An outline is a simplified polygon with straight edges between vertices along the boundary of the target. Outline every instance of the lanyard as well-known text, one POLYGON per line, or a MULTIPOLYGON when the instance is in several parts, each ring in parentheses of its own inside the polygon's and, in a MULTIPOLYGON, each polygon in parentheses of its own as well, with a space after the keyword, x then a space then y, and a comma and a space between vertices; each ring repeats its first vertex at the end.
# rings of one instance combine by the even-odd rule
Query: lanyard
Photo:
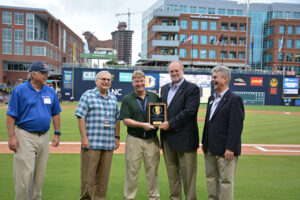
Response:
POLYGON ((139 100, 138 99, 137 97, 136 100, 137 101, 142 112, 145 119, 145 115, 147 103, 147 96, 145 96, 144 110, 139 100))

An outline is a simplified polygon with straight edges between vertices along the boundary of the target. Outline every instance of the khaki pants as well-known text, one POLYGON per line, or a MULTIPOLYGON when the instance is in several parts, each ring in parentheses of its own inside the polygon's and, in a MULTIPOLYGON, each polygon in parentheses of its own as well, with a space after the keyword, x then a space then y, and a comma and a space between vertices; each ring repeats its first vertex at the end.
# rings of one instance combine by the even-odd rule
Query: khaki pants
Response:
POLYGON ((227 161, 223 156, 216 156, 209 154, 211 153, 206 153, 205 155, 204 153, 205 161, 206 179, 207 183, 208 199, 211 200, 233 200, 234 177, 235 177, 236 170, 238 159, 237 155, 233 158, 235 159, 231 161, 227 161))
POLYGON ((193 200, 197 199, 196 194, 196 186, 197 164, 197 150, 185 152, 174 152, 170 150, 166 141, 165 140, 163 147, 163 152, 169 181, 170 195, 169 200, 182 200, 182 181, 183 184, 186 200, 193 200))
POLYGON ((30 133, 20 128, 16 128, 15 132, 18 143, 18 149, 14 156, 14 180, 15 184, 16 200, 41 200, 41 190, 45 175, 47 162, 49 154, 49 134, 47 133, 41 135, 30 133))
POLYGON ((108 184, 113 154, 113 150, 100 150, 82 149, 81 152, 81 195, 80 200, 105 200, 108 186, 108 184))
POLYGON ((134 137, 128 134, 126 140, 125 154, 126 160, 126 177, 124 189, 124 199, 128 200, 131 199, 135 199, 136 193, 137 191, 138 175, 142 160, 144 160, 144 164, 146 177, 148 196, 148 200, 155 200, 160 199, 159 189, 158 182, 158 168, 160 157, 158 139, 157 137, 152 138, 148 139, 142 139, 134 137))

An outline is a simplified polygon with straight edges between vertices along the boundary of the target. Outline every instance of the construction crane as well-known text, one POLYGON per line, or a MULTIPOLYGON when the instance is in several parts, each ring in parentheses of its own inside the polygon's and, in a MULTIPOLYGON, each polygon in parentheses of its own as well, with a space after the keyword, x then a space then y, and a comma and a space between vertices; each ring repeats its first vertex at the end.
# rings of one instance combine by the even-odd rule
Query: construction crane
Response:
POLYGON ((123 15, 127 15, 128 17, 128 30, 130 30, 130 21, 131 15, 139 13, 140 12, 130 12, 130 10, 128 7, 128 12, 126 13, 117 13, 115 16, 117 17, 123 15))

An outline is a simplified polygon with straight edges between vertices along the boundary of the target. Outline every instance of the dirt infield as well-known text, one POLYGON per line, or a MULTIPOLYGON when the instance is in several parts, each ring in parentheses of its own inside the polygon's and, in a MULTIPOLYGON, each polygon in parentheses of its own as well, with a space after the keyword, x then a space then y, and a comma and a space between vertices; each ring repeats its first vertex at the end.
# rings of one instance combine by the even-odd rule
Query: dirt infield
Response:
MULTIPOLYGON (((247 155, 284 155, 289 156, 291 155, 296 156, 300 156, 300 145, 296 145, 274 144, 243 144, 242 147, 242 154, 247 155)), ((62 153, 66 154, 73 153, 80 153, 80 142, 60 142, 62 143, 58 146, 60 147, 55 148, 50 145, 50 153, 62 153)), ((2 142, 0 142, 0 153, 13 153, 13 152, 9 150, 6 140, 2 142)), ((125 151, 125 143, 121 143, 120 148, 114 152, 122 155, 125 151)), ((202 148, 199 148, 197 153, 201 154, 203 153, 201 149, 202 148)))

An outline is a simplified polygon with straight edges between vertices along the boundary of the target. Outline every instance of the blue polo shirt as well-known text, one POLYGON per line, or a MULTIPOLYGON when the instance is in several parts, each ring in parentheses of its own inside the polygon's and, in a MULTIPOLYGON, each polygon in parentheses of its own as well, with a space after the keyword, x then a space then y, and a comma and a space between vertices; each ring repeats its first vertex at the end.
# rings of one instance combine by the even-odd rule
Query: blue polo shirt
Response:
POLYGON ((38 92, 34 89, 29 80, 28 81, 16 87, 12 92, 9 102, 7 111, 7 115, 11 116, 15 118, 15 124, 21 128, 28 131, 49 131, 52 116, 59 114, 61 110, 57 96, 55 92, 50 86, 44 85, 38 92))

